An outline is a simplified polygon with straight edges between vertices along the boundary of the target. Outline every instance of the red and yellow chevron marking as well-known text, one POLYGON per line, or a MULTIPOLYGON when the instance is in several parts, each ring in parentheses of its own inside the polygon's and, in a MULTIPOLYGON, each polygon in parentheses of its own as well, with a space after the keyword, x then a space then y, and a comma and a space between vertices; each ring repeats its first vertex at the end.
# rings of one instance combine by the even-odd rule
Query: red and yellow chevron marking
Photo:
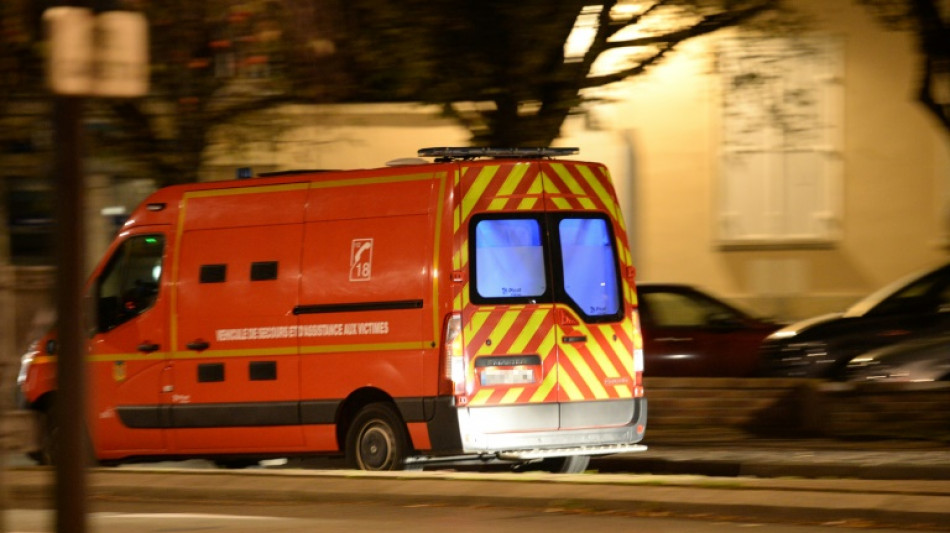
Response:
POLYGON ((475 362, 478 357, 508 355, 540 355, 542 362, 542 373, 537 383, 531 385, 484 387, 476 390, 468 402, 471 406, 568 401, 621 399, 634 397, 635 373, 632 350, 641 341, 634 333, 634 324, 630 318, 619 324, 587 325, 572 326, 571 335, 585 335, 590 341, 579 344, 557 344, 557 336, 564 332, 554 324, 552 308, 505 307, 500 306, 473 312, 463 334, 467 343, 469 383, 478 383, 475 362))
MULTIPOLYGON (((467 282, 455 294, 453 310, 463 313, 469 390, 468 405, 475 406, 633 398, 637 388, 633 351, 643 349, 635 314, 616 324, 585 324, 577 319, 577 325, 559 327, 555 318, 560 311, 578 318, 565 306, 473 306, 469 299, 469 286, 467 282), (538 355, 541 359, 541 373, 534 384, 479 387, 475 362, 480 356, 538 355), (558 343, 559 336, 586 336, 587 341, 582 343, 558 343)), ((631 253, 623 240, 624 224, 605 166, 580 163, 546 162, 463 165, 455 177, 456 188, 465 191, 453 214, 455 235, 454 270, 464 271, 468 266, 468 221, 472 214, 482 212, 558 210, 598 211, 607 212, 616 227, 617 247, 621 264, 631 265, 631 253)), ((627 310, 637 305, 634 286, 624 276, 622 289, 627 310)))
POLYGON ((529 308, 525 306, 500 306, 482 308, 470 314, 463 333, 468 357, 467 383, 477 383, 478 377, 476 373, 475 362, 478 357, 497 355, 538 355, 541 359, 541 382, 532 385, 489 387, 478 389, 469 401, 469 405, 487 405, 503 403, 535 403, 556 401, 557 370, 556 334, 551 308, 529 308))

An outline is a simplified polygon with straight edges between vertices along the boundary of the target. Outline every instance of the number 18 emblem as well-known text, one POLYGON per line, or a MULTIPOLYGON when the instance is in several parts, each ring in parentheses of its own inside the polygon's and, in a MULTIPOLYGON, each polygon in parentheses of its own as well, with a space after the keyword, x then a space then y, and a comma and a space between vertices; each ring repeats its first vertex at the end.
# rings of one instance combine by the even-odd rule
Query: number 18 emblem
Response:
POLYGON ((373 242, 373 238, 362 238, 358 239, 353 239, 351 244, 349 281, 367 281, 371 279, 372 264, 373 242))

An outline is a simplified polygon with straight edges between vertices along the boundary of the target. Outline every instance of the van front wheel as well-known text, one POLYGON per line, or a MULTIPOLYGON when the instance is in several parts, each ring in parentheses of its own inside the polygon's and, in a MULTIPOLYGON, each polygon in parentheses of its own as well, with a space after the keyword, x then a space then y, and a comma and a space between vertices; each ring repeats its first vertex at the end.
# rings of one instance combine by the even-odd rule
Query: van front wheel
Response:
POLYGON ((346 461, 350 468, 373 471, 401 470, 405 468, 405 459, 409 455, 410 447, 408 435, 400 417, 392 405, 385 403, 372 403, 360 410, 347 432, 346 445, 346 461))

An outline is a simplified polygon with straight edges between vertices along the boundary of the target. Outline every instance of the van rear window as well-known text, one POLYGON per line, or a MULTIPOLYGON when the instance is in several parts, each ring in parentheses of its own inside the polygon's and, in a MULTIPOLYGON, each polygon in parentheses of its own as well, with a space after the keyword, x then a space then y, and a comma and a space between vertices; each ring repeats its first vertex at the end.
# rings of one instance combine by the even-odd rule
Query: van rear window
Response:
POLYGON ((610 220, 602 214, 562 212, 554 214, 485 214, 474 217, 470 232, 469 255, 472 271, 471 301, 476 304, 527 304, 545 302, 556 302, 569 305, 587 322, 608 322, 622 319, 624 309, 616 245, 610 220))
POLYGON ((565 218, 559 221, 558 229, 563 275, 564 290, 570 298, 586 315, 593 317, 612 316, 620 312, 621 308, 620 294, 617 283, 617 264, 614 254, 611 236, 606 220, 601 218, 565 218))
POLYGON ((516 219, 484 219, 476 223, 474 240, 476 271, 475 288, 478 296, 485 298, 528 298, 541 296, 547 291, 547 284, 540 223, 537 219, 520 218, 516 219))

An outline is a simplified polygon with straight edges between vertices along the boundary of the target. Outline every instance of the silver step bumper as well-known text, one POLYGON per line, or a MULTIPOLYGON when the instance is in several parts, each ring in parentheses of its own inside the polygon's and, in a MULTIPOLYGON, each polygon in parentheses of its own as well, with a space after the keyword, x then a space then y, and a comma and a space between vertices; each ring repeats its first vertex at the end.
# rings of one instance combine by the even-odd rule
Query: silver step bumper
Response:
POLYGON ((643 452, 647 450, 647 446, 638 444, 620 444, 616 445, 610 445, 575 447, 559 449, 544 449, 522 450, 502 451, 497 454, 498 458, 505 461, 522 461, 542 459, 552 457, 580 456, 583 455, 591 456, 624 453, 630 453, 643 452))

